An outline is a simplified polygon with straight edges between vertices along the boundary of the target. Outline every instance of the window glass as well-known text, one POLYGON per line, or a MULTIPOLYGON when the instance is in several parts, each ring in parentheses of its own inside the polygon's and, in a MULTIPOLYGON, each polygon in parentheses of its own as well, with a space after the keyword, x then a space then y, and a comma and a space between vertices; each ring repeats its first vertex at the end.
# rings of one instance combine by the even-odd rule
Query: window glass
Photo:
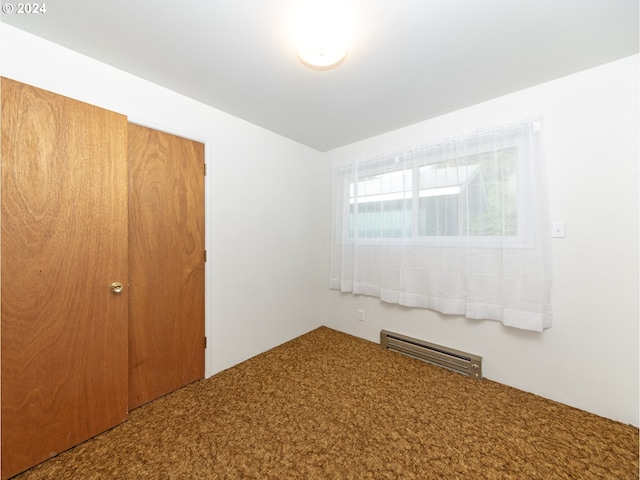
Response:
POLYGON ((517 153, 514 147, 495 152, 464 157, 464 164, 459 160, 449 160, 431 164, 395 170, 368 176, 350 185, 349 236, 363 238, 412 238, 468 235, 473 236, 513 236, 518 234, 517 153))

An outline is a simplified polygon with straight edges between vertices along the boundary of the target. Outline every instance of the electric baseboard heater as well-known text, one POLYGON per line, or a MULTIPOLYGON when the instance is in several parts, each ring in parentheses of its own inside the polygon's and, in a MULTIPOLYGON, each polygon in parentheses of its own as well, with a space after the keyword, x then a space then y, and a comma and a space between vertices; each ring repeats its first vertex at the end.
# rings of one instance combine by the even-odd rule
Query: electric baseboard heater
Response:
POLYGON ((414 358, 440 366, 465 375, 475 379, 482 379, 482 357, 450 348, 384 330, 380 332, 380 343, 383 348, 401 353, 414 358))

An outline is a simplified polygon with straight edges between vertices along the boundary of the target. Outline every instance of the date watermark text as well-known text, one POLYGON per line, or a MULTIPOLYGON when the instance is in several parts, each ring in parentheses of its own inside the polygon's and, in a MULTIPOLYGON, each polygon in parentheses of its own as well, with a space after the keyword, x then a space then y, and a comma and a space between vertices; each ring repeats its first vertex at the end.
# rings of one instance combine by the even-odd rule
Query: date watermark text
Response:
POLYGON ((1 8, 3 14, 46 14, 46 3, 4 3, 1 8))

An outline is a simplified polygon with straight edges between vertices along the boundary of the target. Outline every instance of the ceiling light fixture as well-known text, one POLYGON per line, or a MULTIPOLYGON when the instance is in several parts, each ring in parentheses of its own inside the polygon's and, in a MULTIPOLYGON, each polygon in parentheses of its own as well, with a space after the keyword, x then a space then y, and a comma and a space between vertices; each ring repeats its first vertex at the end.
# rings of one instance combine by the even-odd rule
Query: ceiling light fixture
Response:
POLYGON ((326 70, 333 68, 341 64, 347 56, 349 43, 353 27, 353 15, 345 1, 333 0, 309 0, 300 3, 293 14, 292 25, 293 39, 299 60, 305 65, 313 69, 326 70))

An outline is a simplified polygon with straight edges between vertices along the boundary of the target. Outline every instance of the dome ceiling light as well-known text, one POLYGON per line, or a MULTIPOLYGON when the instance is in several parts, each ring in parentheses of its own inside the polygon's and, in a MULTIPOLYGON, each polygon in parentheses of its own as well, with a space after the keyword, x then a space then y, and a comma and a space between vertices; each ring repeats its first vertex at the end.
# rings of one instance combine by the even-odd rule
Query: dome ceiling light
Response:
POLYGON ((307 67, 318 70, 326 70, 334 68, 341 64, 347 55, 353 27, 353 14, 346 1, 308 0, 300 3, 292 15, 292 30, 294 43, 299 60, 307 67))

